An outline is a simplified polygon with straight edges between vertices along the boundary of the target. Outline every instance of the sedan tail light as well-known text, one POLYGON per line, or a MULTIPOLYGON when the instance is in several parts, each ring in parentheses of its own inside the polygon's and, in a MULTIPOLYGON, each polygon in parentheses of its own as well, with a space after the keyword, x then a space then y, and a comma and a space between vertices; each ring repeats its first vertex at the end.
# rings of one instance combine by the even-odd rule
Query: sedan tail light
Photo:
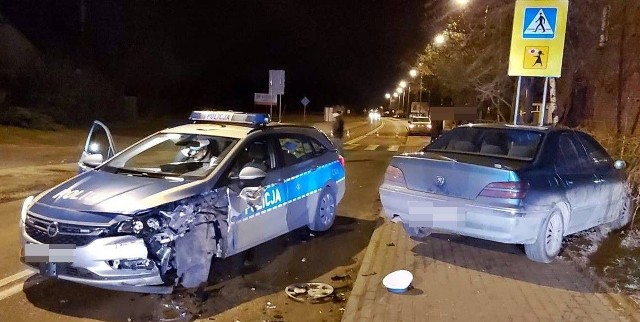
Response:
POLYGON ((385 183, 386 183, 398 186, 406 187, 406 182, 404 174, 401 169, 398 168, 393 166, 388 166, 385 172, 385 176, 384 179, 385 183))
POLYGON ((494 182, 489 184, 480 192, 480 196, 495 198, 514 199, 524 199, 525 196, 529 187, 528 183, 519 181, 511 181, 507 182, 494 182))

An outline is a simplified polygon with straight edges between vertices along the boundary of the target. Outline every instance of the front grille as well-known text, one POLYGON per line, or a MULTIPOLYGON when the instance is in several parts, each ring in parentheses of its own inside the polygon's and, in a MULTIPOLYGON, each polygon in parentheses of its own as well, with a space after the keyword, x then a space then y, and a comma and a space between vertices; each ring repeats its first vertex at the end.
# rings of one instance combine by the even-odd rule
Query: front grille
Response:
POLYGON ((105 227, 97 227, 93 226, 77 225, 62 223, 58 224, 58 234, 52 237, 47 232, 48 228, 52 221, 50 220, 28 215, 25 224, 25 233, 37 241, 44 244, 72 244, 78 246, 84 246, 97 239, 103 235, 105 231, 105 227))

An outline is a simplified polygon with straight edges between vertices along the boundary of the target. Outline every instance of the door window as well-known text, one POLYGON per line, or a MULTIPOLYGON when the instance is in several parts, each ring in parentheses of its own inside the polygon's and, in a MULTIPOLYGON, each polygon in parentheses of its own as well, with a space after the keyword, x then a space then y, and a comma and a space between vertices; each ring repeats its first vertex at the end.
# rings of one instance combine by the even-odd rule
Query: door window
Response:
POLYGON ((581 132, 576 132, 576 135, 579 141, 582 145, 586 154, 587 154, 590 163, 595 167, 599 169, 604 169, 611 168, 613 164, 613 160, 603 147, 594 139, 590 136, 585 133, 581 132))
POLYGON ((562 133, 559 138, 558 145, 558 149, 556 155, 556 167, 559 174, 577 174, 589 172, 589 164, 586 156, 584 150, 578 149, 579 143, 574 140, 569 133, 562 133))
POLYGON ((278 142, 280 146, 282 153, 285 166, 289 166, 306 161, 314 157, 316 151, 313 146, 310 140, 303 136, 283 136, 278 138, 278 142))

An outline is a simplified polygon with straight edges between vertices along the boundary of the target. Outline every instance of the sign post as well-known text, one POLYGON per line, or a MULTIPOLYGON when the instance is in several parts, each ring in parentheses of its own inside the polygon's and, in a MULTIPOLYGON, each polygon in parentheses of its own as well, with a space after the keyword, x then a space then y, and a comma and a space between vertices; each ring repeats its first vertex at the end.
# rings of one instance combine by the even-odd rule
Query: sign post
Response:
MULTIPOLYGON (((545 84, 543 99, 547 97, 548 77, 561 77, 561 73, 563 57, 569 0, 517 0, 515 7, 508 75, 519 76, 514 113, 514 125, 518 121, 521 77, 545 77, 545 84)), ((544 124, 544 116, 540 120, 540 125, 544 124)), ((542 106, 547 106, 545 101, 542 106)))
POLYGON ((279 109, 279 123, 282 119, 281 117, 282 111, 282 99, 281 95, 284 95, 285 85, 285 70, 269 70, 269 93, 277 96, 278 105, 279 109))
POLYGON ((301 100, 301 102, 303 105, 303 123, 306 123, 306 109, 307 105, 311 102, 310 101, 306 96, 301 100))

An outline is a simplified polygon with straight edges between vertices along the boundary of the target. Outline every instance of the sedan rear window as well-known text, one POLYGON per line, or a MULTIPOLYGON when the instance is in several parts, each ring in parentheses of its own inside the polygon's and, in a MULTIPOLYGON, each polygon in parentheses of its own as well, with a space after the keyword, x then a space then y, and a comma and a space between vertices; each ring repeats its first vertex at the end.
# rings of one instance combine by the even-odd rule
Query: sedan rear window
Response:
POLYGON ((536 155, 542 140, 543 134, 539 132, 517 129, 484 128, 476 127, 459 127, 444 135, 439 138, 434 142, 423 149, 424 152, 447 152, 491 156, 530 161, 534 159, 536 155))

